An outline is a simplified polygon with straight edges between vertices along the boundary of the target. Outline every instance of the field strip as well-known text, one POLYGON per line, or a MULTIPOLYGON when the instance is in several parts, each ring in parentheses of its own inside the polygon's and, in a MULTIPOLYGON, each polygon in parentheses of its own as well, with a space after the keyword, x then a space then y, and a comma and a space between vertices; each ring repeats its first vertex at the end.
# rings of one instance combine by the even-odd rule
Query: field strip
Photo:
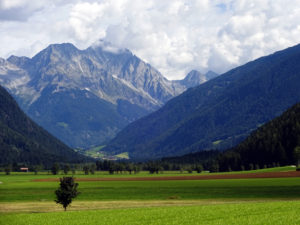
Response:
MULTIPOLYGON (((134 208, 151 207, 174 206, 183 206, 204 205, 227 204, 236 204, 254 202, 267 202, 264 200, 250 200, 245 201, 241 200, 152 200, 148 201, 74 201, 68 209, 68 211, 90 210, 103 209, 111 209, 134 208)), ((63 211, 62 207, 54 202, 26 202, 18 203, 14 202, 4 203, 0 203, 0 213, 13 213, 20 212, 37 213, 48 212, 63 211)), ((276 201, 281 201, 277 199, 276 201)), ((267 201, 270 202, 270 200, 267 201)))
MULTIPOLYGON (((92 177, 86 178, 82 177, 78 178, 74 178, 78 181, 151 181, 174 180, 200 180, 223 179, 249 179, 254 178, 252 179, 261 178, 279 178, 296 177, 300 177, 300 171, 288 171, 286 172, 272 172, 256 173, 234 174, 219 174, 215 175, 213 174, 207 175, 187 176, 189 175, 181 176, 170 176, 148 177, 123 177, 125 178, 119 177, 115 178, 111 177, 107 178, 100 177, 90 178, 92 177)), ((31 181, 38 182, 55 182, 59 181, 59 178, 45 178, 41 179, 35 179, 31 181)))

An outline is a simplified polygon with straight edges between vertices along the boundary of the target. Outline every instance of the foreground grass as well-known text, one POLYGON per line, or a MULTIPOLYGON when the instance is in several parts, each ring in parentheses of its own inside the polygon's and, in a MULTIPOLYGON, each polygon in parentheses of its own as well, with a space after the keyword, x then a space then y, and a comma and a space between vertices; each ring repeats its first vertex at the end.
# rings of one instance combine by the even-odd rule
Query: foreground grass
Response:
POLYGON ((92 225, 96 224, 99 225, 103 224, 108 225, 118 224, 127 225, 155 225, 159 224, 170 225, 199 225, 203 224, 208 225, 224 224, 249 225, 260 224, 269 225, 278 224, 287 225, 300 224, 300 214, 299 216, 300 204, 299 200, 289 202, 248 203, 208 205, 192 206, 182 206, 135 208, 123 209, 112 209, 62 212, 38 213, 4 213, 0 214, 0 224, 13 225, 52 225, 54 224, 59 225, 72 224, 80 225, 87 224, 92 225))

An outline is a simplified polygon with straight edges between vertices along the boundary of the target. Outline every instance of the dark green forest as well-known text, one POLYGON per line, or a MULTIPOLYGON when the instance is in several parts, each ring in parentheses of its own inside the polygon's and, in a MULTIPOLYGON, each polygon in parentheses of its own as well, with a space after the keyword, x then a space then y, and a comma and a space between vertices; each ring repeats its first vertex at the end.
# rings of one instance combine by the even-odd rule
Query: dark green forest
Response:
POLYGON ((297 160, 294 151, 297 146, 300 146, 300 103, 298 103, 284 113, 279 117, 267 123, 254 132, 244 141, 237 146, 225 152, 218 157, 218 163, 221 171, 225 171, 229 169, 236 170, 240 170, 243 166, 247 168, 255 166, 264 167, 265 165, 278 164, 282 165, 295 164, 297 160))
POLYGON ((87 158, 77 153, 61 142, 35 123, 28 117, 24 114, 15 101, 4 88, 0 87, 0 164, 7 164, 18 163, 38 165, 37 164, 51 165, 55 162, 83 162, 87 160, 87 158))
POLYGON ((286 111, 280 116, 272 120, 251 133, 249 137, 235 147, 222 152, 214 150, 207 150, 176 157, 163 158, 162 162, 168 163, 187 164, 202 164, 205 169, 214 171, 249 170, 262 168, 296 164, 298 159, 295 153, 296 147, 300 146, 300 102, 286 111))

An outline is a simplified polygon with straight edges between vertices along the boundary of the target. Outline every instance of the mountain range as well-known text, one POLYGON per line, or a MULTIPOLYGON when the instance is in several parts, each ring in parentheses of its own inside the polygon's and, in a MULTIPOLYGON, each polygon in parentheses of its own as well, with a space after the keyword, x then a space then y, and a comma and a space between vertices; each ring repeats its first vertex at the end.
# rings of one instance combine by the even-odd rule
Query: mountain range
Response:
POLYGON ((4 88, 0 86, 0 156, 0 164, 6 164, 19 163, 27 165, 35 165, 42 164, 49 167, 55 162, 83 162, 89 159, 77 153, 61 142, 35 123, 23 113, 15 101, 4 88))
POLYGON ((127 152, 132 159, 147 159, 178 155, 209 149, 224 149, 234 146, 246 138, 251 132, 270 120, 278 116, 289 107, 300 101, 300 44, 253 61, 229 71, 196 87, 189 89, 182 94, 170 100, 161 108, 155 112, 132 123, 120 132, 103 150, 114 154, 123 152, 127 152))
POLYGON ((80 50, 70 43, 51 45, 31 58, 12 56, 7 59, 0 59, 0 84, 10 92, 24 111, 36 122, 62 141, 73 148, 87 148, 105 143, 111 139, 123 128, 130 123, 158 109, 173 97, 178 95, 187 89, 202 83, 218 75, 212 72, 203 75, 195 70, 189 73, 185 79, 173 81, 168 80, 158 71, 149 64, 143 61, 126 49, 118 49, 102 41, 84 50, 80 50))

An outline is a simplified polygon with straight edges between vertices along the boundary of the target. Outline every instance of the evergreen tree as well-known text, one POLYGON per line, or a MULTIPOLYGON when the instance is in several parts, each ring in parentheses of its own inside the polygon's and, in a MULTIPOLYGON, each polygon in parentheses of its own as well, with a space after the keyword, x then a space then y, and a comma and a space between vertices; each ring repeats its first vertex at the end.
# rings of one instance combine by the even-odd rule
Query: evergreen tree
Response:
POLYGON ((89 168, 89 170, 91 174, 95 174, 95 171, 97 167, 96 168, 96 164, 91 164, 89 168))
POLYGON ((7 165, 4 169, 6 175, 10 175, 11 169, 12 171, 12 166, 11 165, 7 165))
POLYGON ((300 163, 300 146, 296 146, 294 149, 294 155, 296 163, 297 169, 299 167, 300 163))
POLYGON ((40 172, 43 168, 43 165, 34 165, 32 169, 34 171, 35 175, 37 175, 39 170, 40 172))
POLYGON ((195 170, 198 172, 196 173, 201 173, 203 170, 203 166, 200 164, 198 164, 195 168, 195 170))
POLYGON ((85 175, 88 175, 89 173, 89 167, 90 166, 87 165, 83 166, 83 170, 85 175))
POLYGON ((59 173, 60 167, 58 163, 54 163, 51 169, 51 171, 53 175, 57 175, 59 173))
POLYGON ((65 164, 63 168, 64 174, 67 175, 70 170, 71 169, 69 164, 65 164))
POLYGON ((134 169, 134 167, 132 163, 128 163, 126 166, 126 170, 130 173, 128 174, 132 174, 132 172, 134 169))
POLYGON ((133 169, 135 174, 139 173, 141 169, 142 168, 138 165, 134 165, 133 169))

